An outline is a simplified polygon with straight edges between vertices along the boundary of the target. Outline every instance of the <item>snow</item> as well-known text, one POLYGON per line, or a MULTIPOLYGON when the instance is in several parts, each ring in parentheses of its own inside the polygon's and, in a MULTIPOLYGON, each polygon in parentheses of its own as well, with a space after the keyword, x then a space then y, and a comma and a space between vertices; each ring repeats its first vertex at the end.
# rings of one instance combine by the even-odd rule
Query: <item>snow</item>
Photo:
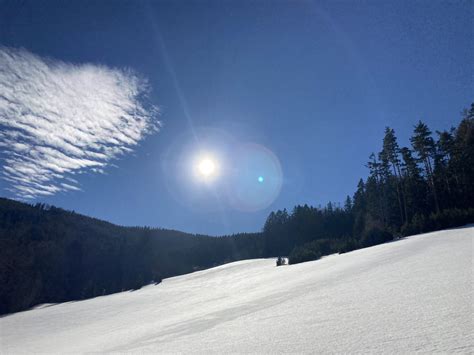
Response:
POLYGON ((474 349, 473 330, 473 248, 474 226, 420 235, 341 255, 333 255, 317 261, 282 267, 275 267, 275 259, 247 260, 164 280, 161 284, 148 286, 137 291, 121 293, 78 302, 70 302, 18 313, 0 319, 0 349, 2 353, 35 352, 53 353, 74 352, 181 352, 189 353, 274 352, 349 352, 353 353, 416 352, 472 353, 474 349))

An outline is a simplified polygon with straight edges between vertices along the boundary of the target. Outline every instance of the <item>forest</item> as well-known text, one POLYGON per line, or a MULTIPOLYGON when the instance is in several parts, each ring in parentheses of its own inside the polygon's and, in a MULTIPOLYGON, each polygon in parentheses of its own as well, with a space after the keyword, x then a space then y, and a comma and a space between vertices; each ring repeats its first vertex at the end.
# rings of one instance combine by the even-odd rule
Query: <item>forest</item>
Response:
POLYGON ((265 255, 289 255, 290 264, 317 259, 323 255, 345 252, 382 243, 405 236, 462 225, 474 222, 474 103, 469 110, 464 110, 459 126, 433 133, 427 125, 420 121, 415 125, 410 141, 411 147, 400 147, 394 130, 386 126, 380 151, 370 155, 366 165, 369 172, 368 178, 358 181, 357 189, 353 196, 347 196, 343 207, 329 202, 325 208, 317 208, 305 205, 294 207, 290 214, 287 210, 272 212, 266 221, 263 231, 266 248, 265 255))
POLYGON ((133 290, 150 283, 159 283, 164 278, 191 272, 236 260, 252 258, 261 256, 260 238, 255 234, 240 234, 229 237, 213 237, 189 234, 177 231, 144 227, 123 227, 51 206, 40 204, 31 205, 7 199, 0 198, 0 314, 10 313, 30 308, 34 305, 84 299, 127 290, 133 290))
POLYGON ((415 124, 409 147, 400 147, 394 129, 386 127, 379 152, 371 154, 367 162, 368 178, 360 180, 353 196, 348 196, 343 206, 330 202, 324 207, 296 206, 289 212, 285 209, 270 213, 261 232, 218 237, 189 234, 177 231, 144 227, 124 227, 40 203, 33 205, 0 197, 0 315, 24 310, 39 304, 79 300, 127 290, 134 290, 150 283, 158 283, 165 278, 211 267, 236 260, 265 257, 288 256, 291 264, 317 259, 324 255, 347 252, 419 233, 474 223, 474 103, 470 108, 464 111, 458 126, 434 133, 421 121, 415 124))

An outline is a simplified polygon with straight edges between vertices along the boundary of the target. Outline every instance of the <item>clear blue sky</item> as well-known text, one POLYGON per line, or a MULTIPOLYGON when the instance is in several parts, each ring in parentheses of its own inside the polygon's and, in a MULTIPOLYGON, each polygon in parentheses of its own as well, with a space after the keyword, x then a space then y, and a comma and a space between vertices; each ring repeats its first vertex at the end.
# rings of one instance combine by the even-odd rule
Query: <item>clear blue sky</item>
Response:
MULTIPOLYGON (((34 200, 48 203, 123 225, 147 225, 215 235, 244 231, 259 231, 270 211, 305 203, 317 205, 333 201, 340 202, 353 193, 359 179, 368 175, 364 165, 370 153, 379 150, 385 125, 394 128, 402 145, 407 145, 414 124, 421 118, 434 131, 458 124, 461 109, 469 106, 473 99, 473 30, 474 6, 472 1, 88 1, 0 1, 0 44, 12 48, 21 47, 39 56, 78 64, 91 63, 116 68, 130 68, 148 79, 151 89, 148 101, 160 107, 162 130, 143 139, 134 152, 118 159, 101 174, 89 173, 77 176, 82 191, 63 192, 34 200), (216 155, 233 150, 241 142, 251 142, 270 150, 281 165, 281 189, 266 208, 250 211, 222 200, 224 191, 246 189, 223 173, 210 186, 182 186, 188 183, 176 167, 187 148, 191 152, 197 134, 216 155)), ((3 180, 0 184, 2 196, 15 197, 7 190, 8 182, 3 180)), ((242 198, 253 199, 253 192, 243 191, 242 198)), ((225 164, 232 165, 235 156, 230 153, 225 164)))

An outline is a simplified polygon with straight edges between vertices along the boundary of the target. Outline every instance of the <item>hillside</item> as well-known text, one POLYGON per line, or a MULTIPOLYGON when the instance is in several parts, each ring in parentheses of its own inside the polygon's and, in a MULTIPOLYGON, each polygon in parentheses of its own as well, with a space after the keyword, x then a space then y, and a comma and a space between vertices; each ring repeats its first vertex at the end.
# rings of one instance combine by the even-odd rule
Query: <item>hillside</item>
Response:
POLYGON ((262 251, 256 234, 240 234, 229 237, 213 237, 190 234, 172 230, 137 227, 123 227, 55 207, 42 204, 31 205, 7 199, 0 198, 0 314, 10 313, 20 311, 41 303, 54 303, 84 299, 125 290, 136 289, 151 282, 159 282, 164 278, 178 275, 240 259, 255 258, 262 251))
POLYGON ((273 259, 245 260, 186 275, 165 279, 161 284, 78 302, 71 302, 14 314, 0 319, 0 343, 3 352, 11 353, 30 351, 51 353, 56 352, 126 352, 210 352, 219 353, 242 352, 400 352, 470 352, 474 351, 473 326, 473 248, 474 226, 420 235, 315 261, 276 268, 273 259))

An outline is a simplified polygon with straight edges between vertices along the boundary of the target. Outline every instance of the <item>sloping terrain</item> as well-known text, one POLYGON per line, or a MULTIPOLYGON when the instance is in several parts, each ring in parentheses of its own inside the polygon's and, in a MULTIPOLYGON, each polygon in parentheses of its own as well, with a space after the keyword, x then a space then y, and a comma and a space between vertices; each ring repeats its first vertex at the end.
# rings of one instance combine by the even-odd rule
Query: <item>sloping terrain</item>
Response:
POLYGON ((148 286, 137 291, 120 293, 79 302, 70 302, 19 313, 0 318, 0 347, 2 353, 32 352, 198 352, 202 353, 257 352, 413 352, 474 352, 473 328, 473 251, 474 227, 430 233, 340 255, 333 255, 317 261, 275 268, 275 260, 263 259, 241 261, 182 276, 166 279, 160 285, 148 286))
POLYGON ((233 261, 263 257, 263 240, 260 233, 241 233, 230 236, 216 237, 197 235, 166 229, 142 227, 124 227, 52 206, 41 204, 32 205, 0 197, 0 315, 19 312, 44 303, 60 303, 87 299, 128 290, 137 289, 152 282, 157 282, 163 279, 205 269, 233 261))

